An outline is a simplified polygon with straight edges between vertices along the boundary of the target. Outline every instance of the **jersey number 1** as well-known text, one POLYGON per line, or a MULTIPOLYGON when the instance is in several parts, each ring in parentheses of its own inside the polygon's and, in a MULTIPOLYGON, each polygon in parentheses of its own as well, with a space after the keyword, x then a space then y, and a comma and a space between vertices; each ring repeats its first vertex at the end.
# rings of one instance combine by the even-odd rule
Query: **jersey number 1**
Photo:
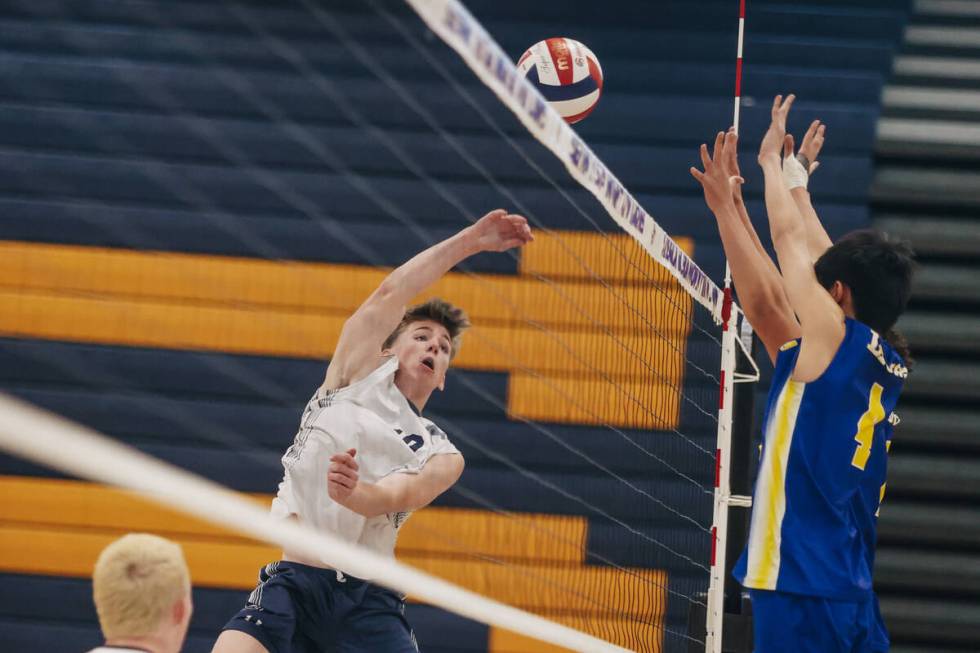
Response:
POLYGON ((858 445, 853 455, 851 465, 863 471, 870 456, 875 426, 885 418, 885 412, 881 400, 883 388, 880 384, 874 383, 871 389, 868 409, 858 421, 857 432, 854 438, 858 445))

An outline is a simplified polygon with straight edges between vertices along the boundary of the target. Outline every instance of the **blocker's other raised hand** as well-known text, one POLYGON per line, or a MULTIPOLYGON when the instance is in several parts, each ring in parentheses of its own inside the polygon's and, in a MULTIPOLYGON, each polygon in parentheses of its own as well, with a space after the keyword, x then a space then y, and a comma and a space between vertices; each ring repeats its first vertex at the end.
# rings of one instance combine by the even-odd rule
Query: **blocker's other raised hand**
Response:
POLYGON ((818 157, 825 141, 826 125, 822 124, 820 120, 814 120, 805 134, 799 150, 798 157, 811 176, 819 166, 818 157))
POLYGON ((515 214, 511 214, 502 209, 497 209, 486 214, 468 229, 470 237, 473 237, 477 250, 500 252, 525 245, 533 240, 533 235, 526 219, 522 216, 515 214))
POLYGON ((728 176, 733 198, 737 204, 742 201, 742 188, 744 181, 741 175, 737 154, 738 135, 735 131, 735 127, 731 127, 725 137, 722 155, 722 163, 727 176, 728 176))
POLYGON ((710 155, 706 143, 699 149, 704 172, 695 167, 690 168, 691 175, 702 185, 706 202, 711 210, 717 214, 734 205, 734 198, 744 180, 738 173, 738 166, 735 160, 738 136, 734 131, 721 132, 717 134, 713 149, 710 155))
POLYGON ((779 161, 784 147, 787 117, 795 99, 795 95, 791 94, 784 99, 782 95, 777 95, 774 100, 771 113, 771 123, 761 143, 758 158, 760 164, 768 160, 779 161))

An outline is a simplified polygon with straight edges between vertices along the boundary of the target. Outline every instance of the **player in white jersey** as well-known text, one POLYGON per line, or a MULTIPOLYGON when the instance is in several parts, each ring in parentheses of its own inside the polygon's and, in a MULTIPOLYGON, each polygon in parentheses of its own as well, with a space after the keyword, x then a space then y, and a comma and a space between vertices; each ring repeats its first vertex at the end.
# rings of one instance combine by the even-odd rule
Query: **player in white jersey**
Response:
MULTIPOLYGON (((437 299, 405 310, 405 305, 465 259, 480 252, 500 252, 529 243, 533 237, 525 218, 496 209, 450 238, 418 254, 391 273, 345 323, 323 382, 305 408, 295 440, 283 457, 284 477, 272 507, 273 516, 295 519, 384 555, 393 555, 398 529, 412 511, 424 507, 454 484, 463 471, 463 459, 444 432, 420 414, 433 391, 444 388, 448 368, 459 347, 461 332, 469 325, 463 311, 437 299)), ((404 596, 332 568, 327 557, 309 560, 286 550, 282 560, 265 566, 246 606, 227 623, 212 653, 320 653, 324 651, 395 653, 417 651, 416 639, 404 617, 404 596)))

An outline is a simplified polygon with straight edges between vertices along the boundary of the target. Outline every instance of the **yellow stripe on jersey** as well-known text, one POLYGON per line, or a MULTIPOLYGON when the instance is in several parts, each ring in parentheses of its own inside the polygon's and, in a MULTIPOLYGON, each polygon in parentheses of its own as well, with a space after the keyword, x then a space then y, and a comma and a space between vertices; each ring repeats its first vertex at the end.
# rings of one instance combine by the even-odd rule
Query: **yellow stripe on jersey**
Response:
POLYGON ((755 495, 751 524, 747 570, 744 586, 756 589, 775 589, 779 573, 780 561, 781 529, 786 506, 786 470, 801 401, 806 384, 787 380, 776 402, 773 419, 769 423, 765 439, 765 448, 755 495))
POLYGON ((852 458, 851 465, 863 471, 870 456, 873 443, 875 428, 885 417, 885 412, 881 399, 884 387, 877 383, 873 383, 870 393, 868 410, 859 418, 857 432, 853 439, 859 444, 852 458))

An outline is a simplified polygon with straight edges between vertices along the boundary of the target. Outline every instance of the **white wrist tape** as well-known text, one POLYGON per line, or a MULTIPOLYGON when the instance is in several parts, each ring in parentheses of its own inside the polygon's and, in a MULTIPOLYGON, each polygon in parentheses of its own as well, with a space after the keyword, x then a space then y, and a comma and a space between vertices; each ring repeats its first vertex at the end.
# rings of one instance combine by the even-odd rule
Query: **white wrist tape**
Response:
POLYGON ((809 175, 803 164, 798 160, 796 156, 789 156, 783 158, 783 166, 782 170, 783 178, 787 188, 791 190, 800 187, 807 189, 809 175))

